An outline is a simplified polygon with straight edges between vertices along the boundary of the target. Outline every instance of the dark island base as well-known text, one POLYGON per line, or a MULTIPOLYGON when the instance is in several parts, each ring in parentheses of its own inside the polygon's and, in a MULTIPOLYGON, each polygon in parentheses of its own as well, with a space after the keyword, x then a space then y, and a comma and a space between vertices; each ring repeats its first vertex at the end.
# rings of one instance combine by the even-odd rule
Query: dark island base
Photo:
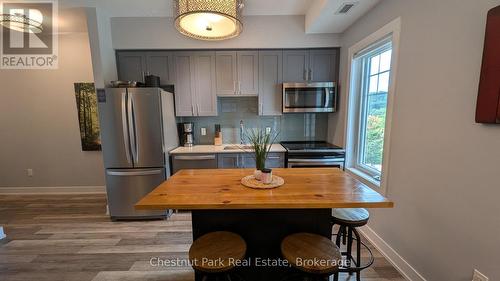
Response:
MULTIPOLYGON (((258 280, 263 281, 278 281, 294 270, 284 264, 264 266, 272 262, 279 263, 283 261, 280 250, 281 241, 288 235, 295 233, 306 232, 318 234, 330 238, 332 229, 330 223, 331 209, 314 209, 274 210, 198 210, 192 211, 193 238, 196 239, 206 233, 217 231, 230 231, 241 235, 247 244, 247 264, 238 268, 237 273, 248 281, 258 280)), ((196 281, 201 281, 201 276, 196 274, 196 281)))

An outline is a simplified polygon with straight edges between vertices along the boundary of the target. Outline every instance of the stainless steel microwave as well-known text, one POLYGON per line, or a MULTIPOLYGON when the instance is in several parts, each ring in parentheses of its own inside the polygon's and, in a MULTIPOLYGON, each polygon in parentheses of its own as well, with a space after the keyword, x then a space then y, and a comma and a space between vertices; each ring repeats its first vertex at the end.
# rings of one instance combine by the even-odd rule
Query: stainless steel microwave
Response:
POLYGON ((306 112, 327 113, 336 111, 337 103, 337 84, 334 82, 318 82, 314 83, 283 83, 283 113, 302 113, 306 112))

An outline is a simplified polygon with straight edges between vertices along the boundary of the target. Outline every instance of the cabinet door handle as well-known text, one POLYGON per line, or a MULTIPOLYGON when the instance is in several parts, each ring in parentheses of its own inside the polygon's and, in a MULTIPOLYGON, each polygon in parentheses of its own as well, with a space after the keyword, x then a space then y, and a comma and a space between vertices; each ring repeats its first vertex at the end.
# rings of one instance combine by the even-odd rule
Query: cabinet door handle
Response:
POLYGON ((304 69, 304 76, 303 77, 306 82, 308 79, 308 73, 307 69, 304 69))
POLYGON ((282 158, 278 156, 269 156, 267 159, 272 160, 270 159, 279 160, 282 158))
POLYGON ((197 116, 199 116, 200 115, 199 104, 196 105, 197 111, 197 116))
POLYGON ((194 111, 194 105, 191 106, 192 112, 192 116, 195 116, 194 111))
POLYGON ((309 69, 309 80, 312 81, 313 79, 313 73, 312 69, 309 69))
POLYGON ((194 155, 192 156, 174 156, 174 159, 177 160, 190 161, 207 160, 215 160, 217 156, 213 155, 194 155))
POLYGON ((236 87, 236 82, 237 81, 233 80, 233 93, 236 94, 237 94, 236 87))
POLYGON ((241 81, 238 81, 238 94, 242 95, 241 94, 241 81))

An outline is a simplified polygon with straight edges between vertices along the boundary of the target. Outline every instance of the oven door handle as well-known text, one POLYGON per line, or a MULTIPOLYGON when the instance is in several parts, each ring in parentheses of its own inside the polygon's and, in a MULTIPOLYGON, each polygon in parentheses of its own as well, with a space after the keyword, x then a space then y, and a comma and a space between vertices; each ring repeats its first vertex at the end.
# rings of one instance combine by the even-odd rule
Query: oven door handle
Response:
POLYGON ((321 160, 317 159, 289 159, 288 162, 288 168, 292 168, 295 166, 300 166, 304 167, 311 166, 324 166, 339 165, 339 167, 343 169, 344 165, 344 159, 325 159, 321 160))

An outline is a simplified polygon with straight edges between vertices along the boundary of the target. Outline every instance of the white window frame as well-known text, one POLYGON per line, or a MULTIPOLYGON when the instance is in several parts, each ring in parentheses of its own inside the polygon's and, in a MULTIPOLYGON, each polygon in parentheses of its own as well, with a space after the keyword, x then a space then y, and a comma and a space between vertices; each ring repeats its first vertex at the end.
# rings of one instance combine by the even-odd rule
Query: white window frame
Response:
POLYGON ((348 102, 346 113, 346 124, 345 129, 346 141, 345 145, 347 153, 346 158, 346 171, 376 191, 382 194, 387 194, 388 179, 389 171, 391 130, 394 99, 396 84, 397 69, 399 54, 399 45, 400 37, 401 19, 397 18, 383 27, 359 42, 355 44, 348 49, 348 61, 346 89, 348 102), (388 38, 392 43, 392 48, 389 91, 388 90, 386 117, 386 121, 384 137, 383 157, 380 182, 372 176, 374 175, 356 167, 358 158, 357 154, 359 139, 360 95, 360 83, 359 78, 362 76, 358 73, 360 66, 353 64, 355 58, 358 53, 388 38))

